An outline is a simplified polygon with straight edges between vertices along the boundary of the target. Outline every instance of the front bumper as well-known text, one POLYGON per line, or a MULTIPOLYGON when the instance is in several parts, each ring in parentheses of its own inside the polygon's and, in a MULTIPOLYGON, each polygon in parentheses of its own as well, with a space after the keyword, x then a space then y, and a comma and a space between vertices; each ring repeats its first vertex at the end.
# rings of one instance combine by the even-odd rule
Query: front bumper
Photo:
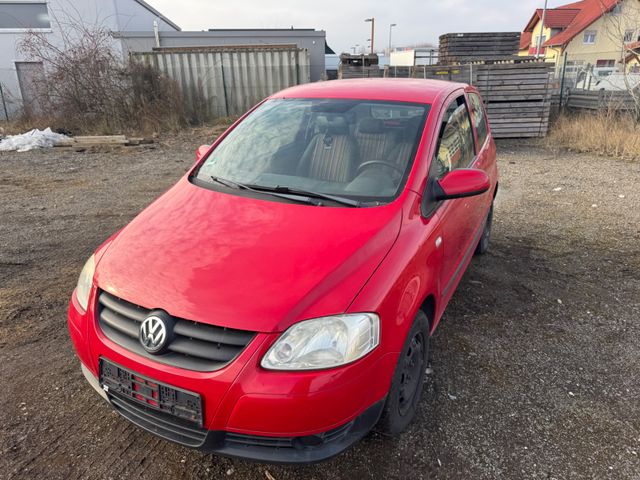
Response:
POLYGON ((81 363, 82 372, 91 386, 121 415, 141 428, 165 439, 185 446, 220 455, 270 463, 312 463, 326 460, 339 454, 365 436, 375 425, 379 419, 384 405, 384 400, 377 402, 351 421, 329 431, 313 435, 293 437, 272 437, 251 435, 222 431, 202 429, 186 423, 175 417, 158 411, 124 397, 106 392, 101 388, 98 380, 85 365, 81 363))
POLYGON ((212 372, 196 372, 163 365, 125 350, 104 336, 98 326, 91 305, 95 305, 95 299, 90 299, 88 313, 79 309, 74 295, 69 308, 69 331, 87 379, 122 415, 143 428, 164 438, 187 446, 221 454, 268 462, 297 463, 317 462, 334 456, 364 436, 377 421, 389 388, 398 355, 379 351, 343 368, 314 372, 273 372, 262 369, 258 363, 278 334, 259 334, 238 358, 222 369, 212 372), (104 358, 140 375, 174 387, 197 393, 202 397, 203 413, 202 428, 176 423, 174 418, 165 418, 154 411, 146 411, 143 405, 120 399, 101 390, 99 380, 99 358, 104 358))

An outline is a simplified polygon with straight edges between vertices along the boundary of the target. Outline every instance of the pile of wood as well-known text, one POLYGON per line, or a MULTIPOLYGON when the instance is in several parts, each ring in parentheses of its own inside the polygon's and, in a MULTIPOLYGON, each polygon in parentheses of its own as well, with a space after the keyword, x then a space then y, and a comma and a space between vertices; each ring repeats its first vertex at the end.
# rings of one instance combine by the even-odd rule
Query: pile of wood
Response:
POLYGON ((353 55, 344 53, 340 55, 341 62, 338 71, 338 79, 372 78, 376 78, 383 77, 384 72, 385 71, 379 68, 379 58, 377 54, 371 54, 353 55))
POLYGON ((127 137, 124 135, 111 135, 109 136, 80 136, 72 137, 67 141, 60 142, 55 145, 58 148, 63 148, 72 149, 76 151, 82 151, 90 148, 103 147, 126 147, 153 144, 155 140, 141 137, 127 137))
POLYGON ((484 98, 492 130, 496 138, 545 137, 548 131, 551 102, 551 96, 554 90, 551 80, 553 69, 553 65, 543 62, 530 62, 532 63, 490 65, 474 66, 474 83, 484 98))
POLYGON ((489 33, 451 33, 440 36, 439 55, 439 63, 445 65, 464 64, 464 63, 488 61, 498 61, 512 58, 517 55, 519 50, 520 32, 494 32, 489 33))
POLYGON ((472 84, 479 90, 485 102, 492 131, 495 138, 543 137, 547 134, 551 104, 551 97, 554 92, 554 85, 551 81, 553 65, 543 62, 513 63, 458 65, 454 66, 412 66, 411 77, 450 81, 472 84))
POLYGON ((370 78, 380 78, 384 76, 384 71, 377 66, 356 66, 344 65, 340 64, 338 72, 338 79, 347 79, 370 78))

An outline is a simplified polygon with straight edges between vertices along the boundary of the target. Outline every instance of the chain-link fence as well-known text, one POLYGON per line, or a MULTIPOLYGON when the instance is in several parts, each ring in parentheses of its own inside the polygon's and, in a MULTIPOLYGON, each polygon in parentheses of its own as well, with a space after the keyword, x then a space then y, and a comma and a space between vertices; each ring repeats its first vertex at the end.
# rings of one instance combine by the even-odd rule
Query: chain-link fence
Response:
POLYGON ((640 96, 640 66, 633 63, 627 63, 623 60, 622 52, 608 52, 596 52, 565 54, 557 59, 554 74, 554 86, 558 92, 554 97, 554 102, 562 108, 566 107, 577 109, 599 110, 604 109, 627 110, 634 110, 637 96, 636 91, 640 96))

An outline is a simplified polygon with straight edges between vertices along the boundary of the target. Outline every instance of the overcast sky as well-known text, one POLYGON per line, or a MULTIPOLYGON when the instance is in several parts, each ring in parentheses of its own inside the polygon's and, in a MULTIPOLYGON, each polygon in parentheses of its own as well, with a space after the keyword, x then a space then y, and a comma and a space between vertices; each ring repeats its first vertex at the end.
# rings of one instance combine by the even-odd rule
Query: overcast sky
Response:
MULTIPOLYGON (((452 32, 495 31, 521 31, 536 8, 542 8, 544 0, 342 0, 320 0, 303 2, 290 0, 146 0, 185 30, 207 30, 211 28, 285 28, 312 28, 326 30, 328 44, 339 53, 357 44, 363 45, 370 36, 370 24, 365 24, 363 19, 373 16, 376 20, 376 49, 388 46, 389 23, 397 23, 393 36, 394 47, 429 42, 436 44, 440 34, 452 32)), ((549 0, 549 7, 557 6, 571 1, 549 0)))

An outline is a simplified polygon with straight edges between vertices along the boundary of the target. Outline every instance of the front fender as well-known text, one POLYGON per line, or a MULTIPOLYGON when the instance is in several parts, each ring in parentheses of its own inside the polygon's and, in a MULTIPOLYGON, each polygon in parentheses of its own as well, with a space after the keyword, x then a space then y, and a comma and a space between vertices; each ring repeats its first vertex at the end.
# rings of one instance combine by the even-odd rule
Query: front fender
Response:
MULTIPOLYGON (((379 313, 381 320, 381 344, 384 352, 401 352, 407 333, 418 310, 429 295, 433 295, 437 302, 440 292, 439 273, 442 260, 442 248, 436 247, 436 239, 441 235, 437 213, 427 220, 420 215, 420 197, 413 193, 403 209, 402 228, 397 240, 389 253, 349 307, 348 312, 370 311, 379 313)), ((432 325, 436 326, 438 318, 432 318, 432 325)), ((436 305, 436 316, 439 313, 436 305)))

